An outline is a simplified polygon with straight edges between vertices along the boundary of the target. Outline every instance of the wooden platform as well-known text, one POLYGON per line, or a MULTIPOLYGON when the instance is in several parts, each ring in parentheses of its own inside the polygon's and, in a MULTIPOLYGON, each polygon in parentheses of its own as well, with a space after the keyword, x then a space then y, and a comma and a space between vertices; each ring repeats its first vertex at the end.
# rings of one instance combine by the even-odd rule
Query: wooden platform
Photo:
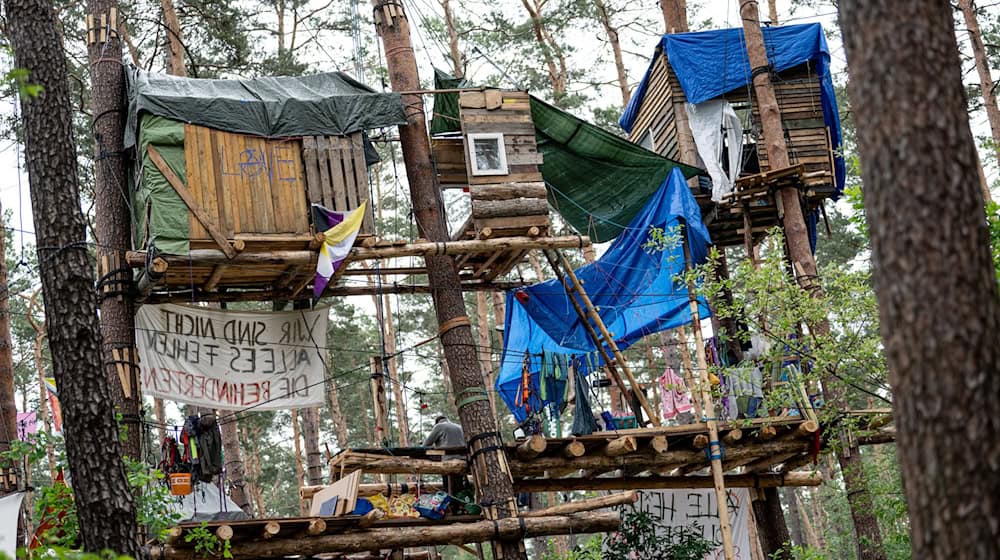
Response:
MULTIPOLYGON (((193 248, 188 255, 151 255, 143 251, 133 251, 126 254, 127 265, 138 270, 140 299, 147 302, 232 301, 296 300, 311 298, 319 241, 313 237, 263 239, 259 237, 241 241, 239 251, 231 258, 217 248, 193 248)), ((575 235, 556 237, 502 237, 494 239, 462 239, 439 243, 424 241, 413 242, 381 241, 370 237, 360 238, 328 288, 325 295, 366 295, 374 293, 428 293, 433 289, 424 278, 426 274, 422 256, 453 255, 459 260, 460 276, 465 290, 506 290, 523 284, 498 282, 494 279, 515 265, 527 251, 534 249, 580 249, 591 245, 588 237, 575 235), (368 275, 379 275, 382 279, 380 285, 368 284, 368 275), (394 259, 418 257, 403 267, 394 259)))

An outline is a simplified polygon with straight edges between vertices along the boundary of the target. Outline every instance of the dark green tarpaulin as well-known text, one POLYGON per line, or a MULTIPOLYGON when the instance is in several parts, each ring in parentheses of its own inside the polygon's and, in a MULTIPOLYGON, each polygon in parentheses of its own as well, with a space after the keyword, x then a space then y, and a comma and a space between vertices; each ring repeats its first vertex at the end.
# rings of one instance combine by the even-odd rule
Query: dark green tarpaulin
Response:
MULTIPOLYGON (((574 116, 533 96, 530 101, 539 153, 543 155, 541 170, 548 192, 549 203, 573 228, 597 242, 606 242, 618 236, 625 227, 660 187, 675 167, 679 167, 686 178, 704 174, 702 170, 668 159, 574 116)), ((432 133, 445 133, 459 130, 458 94, 435 94, 432 133)), ((468 82, 456 79, 436 69, 434 86, 438 89, 473 87, 468 82)))
POLYGON ((406 120, 400 96, 394 93, 380 93, 340 72, 297 77, 267 77, 251 79, 227 80, 184 78, 147 72, 130 66, 127 70, 129 104, 125 137, 126 148, 136 144, 140 113, 144 112, 186 123, 192 123, 225 131, 273 138, 312 135, 341 135, 379 127, 405 124, 406 120))
POLYGON ((676 166, 688 178, 701 174, 702 170, 667 159, 531 96, 531 108, 538 147, 543 156, 542 174, 548 190, 549 203, 570 225, 596 242, 604 242, 616 238, 663 183, 676 166))
POLYGON ((184 148, 184 123, 149 114, 143 114, 138 141, 138 168, 135 182, 133 212, 134 238, 139 246, 155 245, 158 251, 170 254, 187 254, 189 250, 189 209, 173 188, 150 160, 147 151, 149 145, 153 146, 182 181, 186 180, 186 166, 184 148))
MULTIPOLYGON (((430 129, 431 135, 460 131, 458 93, 440 93, 434 95, 432 119, 430 129)), ((434 83, 435 89, 451 89, 467 87, 473 87, 470 83, 463 79, 455 78, 444 72, 435 68, 434 83)))

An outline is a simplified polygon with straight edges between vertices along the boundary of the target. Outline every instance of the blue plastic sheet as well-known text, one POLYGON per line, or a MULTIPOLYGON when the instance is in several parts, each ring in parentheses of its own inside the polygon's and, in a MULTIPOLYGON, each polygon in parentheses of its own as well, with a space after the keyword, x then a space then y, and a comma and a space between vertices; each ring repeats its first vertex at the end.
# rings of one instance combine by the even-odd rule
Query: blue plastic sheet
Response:
MULTIPOLYGON (((579 268, 576 273, 619 347, 625 349, 645 336, 692 322, 686 285, 678 277, 684 270, 683 247, 678 242, 657 243, 650 230, 659 229, 676 237, 682 219, 688 226, 688 238, 694 263, 702 263, 706 260, 709 235, 702 221, 699 208, 680 170, 675 168, 643 209, 597 261, 579 268)), ((589 362, 580 357, 597 351, 560 282, 554 279, 508 293, 501 370, 496 383, 499 394, 520 422, 526 418, 525 403, 533 412, 545 405, 539 397, 539 375, 542 351, 575 356, 575 366, 585 373, 600 361, 589 362), (531 387, 528 403, 521 402, 522 374, 525 356, 527 356, 531 387)), ((711 314, 703 298, 699 309, 703 318, 711 314)))
MULTIPOLYGON (((690 103, 700 103, 751 83, 751 68, 748 60, 742 27, 722 30, 664 35, 661 39, 654 57, 665 53, 690 103)), ((816 23, 765 28, 762 30, 769 63, 779 72, 811 61, 821 81, 821 99, 825 123, 829 127, 835 156, 836 191, 833 197, 835 201, 843 191, 846 172, 845 164, 840 152, 842 137, 840 119, 830 69, 830 53, 821 24, 816 23)), ((618 122, 627 133, 631 131, 645 95, 653 66, 652 61, 643 79, 634 91, 629 104, 618 122)))

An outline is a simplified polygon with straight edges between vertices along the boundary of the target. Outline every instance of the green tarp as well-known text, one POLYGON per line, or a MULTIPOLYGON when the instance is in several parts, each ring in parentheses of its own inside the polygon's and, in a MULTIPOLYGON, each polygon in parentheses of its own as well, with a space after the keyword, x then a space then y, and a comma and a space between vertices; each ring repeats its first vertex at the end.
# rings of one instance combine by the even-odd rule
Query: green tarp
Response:
POLYGON ((616 238, 663 183, 674 168, 679 168, 686 179, 704 173, 702 170, 665 158, 531 96, 531 108, 539 151, 543 156, 542 173, 548 192, 550 205, 573 227, 596 242, 604 242, 616 238))
MULTIPOLYGON (((574 116, 533 96, 530 101, 539 153, 543 155, 541 170, 548 192, 549 203, 573 228, 597 242, 605 242, 615 238, 658 190, 674 168, 679 168, 686 178, 704 174, 702 170, 668 159, 574 116)), ((435 95, 431 134, 459 131, 458 93, 435 95)), ((467 82, 435 69, 435 87, 439 90, 473 86, 467 82)))
POLYGON ((394 93, 380 93, 340 72, 297 77, 266 77, 251 79, 225 80, 185 78, 146 72, 133 66, 126 70, 129 102, 125 136, 125 147, 136 145, 140 117, 144 112, 186 123, 192 123, 225 131, 273 138, 312 135, 341 135, 379 127, 405 124, 406 120, 400 96, 394 93))
POLYGON ((186 180, 186 168, 184 148, 184 123, 146 113, 142 116, 138 140, 138 168, 135 182, 133 212, 134 238, 139 246, 155 245, 158 251, 170 254, 187 254, 189 250, 189 211, 182 199, 150 160, 147 151, 149 145, 153 146, 182 181, 186 180))

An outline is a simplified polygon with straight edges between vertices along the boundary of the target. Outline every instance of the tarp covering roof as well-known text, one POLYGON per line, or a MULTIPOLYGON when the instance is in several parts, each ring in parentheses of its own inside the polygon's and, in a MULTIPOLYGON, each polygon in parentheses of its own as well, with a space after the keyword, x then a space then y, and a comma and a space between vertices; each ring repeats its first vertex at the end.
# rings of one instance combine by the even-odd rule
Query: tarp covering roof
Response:
MULTIPOLYGON (((646 74, 633 93, 628 106, 618 122, 626 132, 631 132, 644 98, 656 57, 665 54, 680 83, 689 103, 700 103, 751 83, 752 77, 742 28, 664 35, 661 39, 646 74)), ((836 191, 833 198, 838 198, 844 187, 846 168, 840 149, 842 138, 840 119, 830 69, 830 52, 820 23, 762 28, 769 63, 775 71, 780 72, 808 62, 812 63, 821 81, 821 100, 825 124, 829 127, 835 158, 836 191)))
POLYGON ((151 73, 130 66, 126 71, 129 104, 125 135, 125 147, 135 146, 140 113, 144 112, 186 123, 192 123, 230 132, 267 137, 285 137, 311 135, 341 135, 378 127, 405 124, 406 120, 399 94, 378 92, 340 72, 318 74, 299 77, 266 77, 251 79, 197 79, 151 73))
MULTIPOLYGON (((673 169, 657 191, 600 258, 576 271, 603 320, 621 348, 626 348, 645 336, 691 322, 688 293, 685 284, 676 277, 684 270, 683 247, 678 243, 658 243, 650 228, 658 228, 668 235, 675 233, 682 219, 688 224, 688 239, 695 264, 706 260, 709 234, 702 221, 699 208, 680 169, 673 169)), ((529 370, 532 374, 533 394, 537 396, 542 351, 579 357, 597 350, 586 332, 561 284, 554 279, 508 293, 501 369, 496 382, 497 391, 520 422, 526 417, 523 403, 518 404, 518 391, 522 384, 522 367, 525 355, 529 357, 529 370)), ((701 299, 700 312, 704 318, 710 315, 707 303, 701 299)), ((539 401, 532 408, 537 410, 539 401)))
POLYGON ((596 242, 604 242, 616 238, 657 191, 675 168, 687 178, 702 174, 702 170, 663 157, 595 125, 588 123, 537 98, 531 96, 531 109, 539 152, 543 154, 542 175, 548 190, 549 203, 570 225, 596 242))

